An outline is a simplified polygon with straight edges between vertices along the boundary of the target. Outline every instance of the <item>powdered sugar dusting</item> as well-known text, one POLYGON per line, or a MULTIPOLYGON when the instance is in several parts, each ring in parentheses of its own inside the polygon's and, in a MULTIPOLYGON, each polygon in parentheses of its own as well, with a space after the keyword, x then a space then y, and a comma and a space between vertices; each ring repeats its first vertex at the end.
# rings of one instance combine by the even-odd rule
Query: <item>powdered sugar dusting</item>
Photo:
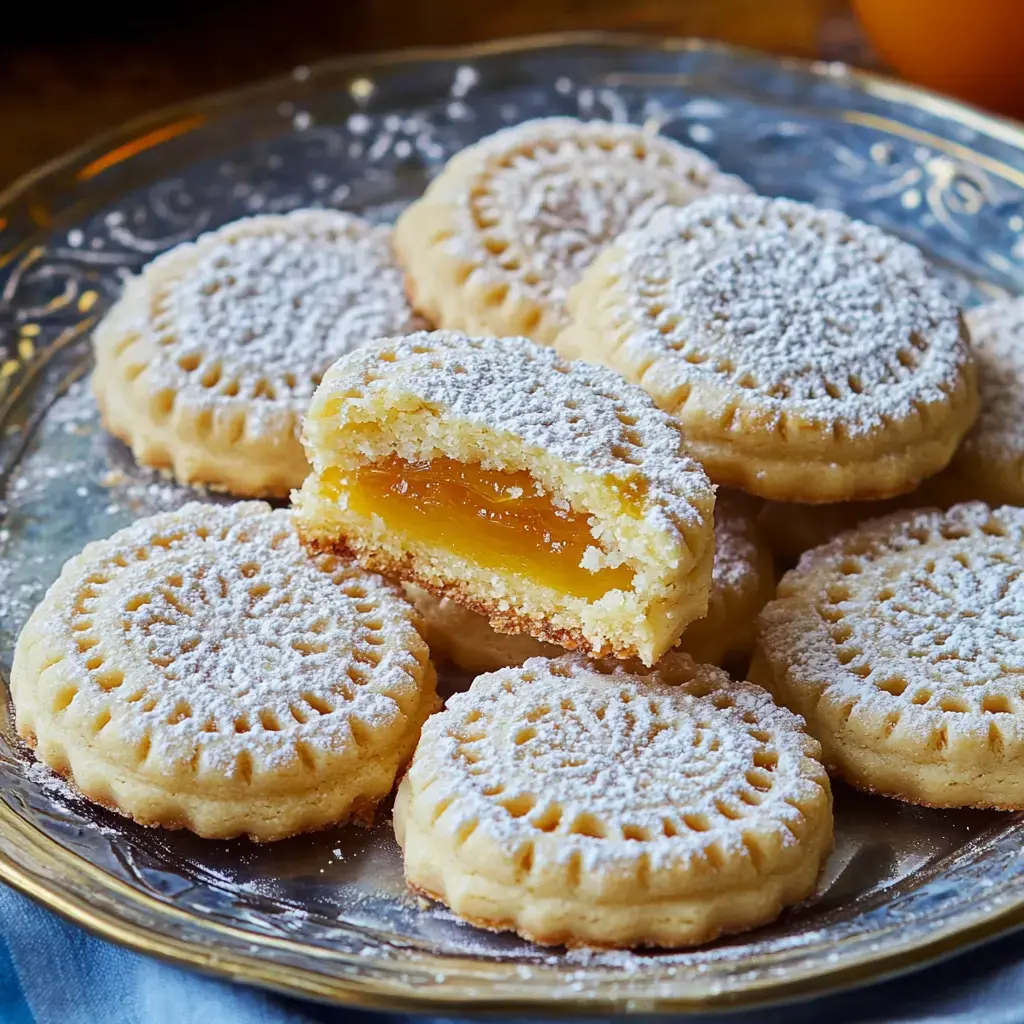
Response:
POLYGON ((766 692, 747 683, 732 683, 724 672, 669 654, 656 669, 638 676, 620 662, 593 662, 571 654, 552 661, 539 658, 477 678, 468 692, 451 697, 445 711, 427 722, 410 775, 414 792, 422 792, 433 806, 446 805, 443 828, 456 830, 475 823, 513 857, 524 842, 537 841, 535 860, 550 856, 559 862, 578 855, 585 871, 613 870, 646 857, 653 870, 695 864, 714 845, 728 870, 730 858, 747 858, 744 838, 770 836, 763 855, 784 863, 799 857, 806 814, 827 813, 827 801, 821 805, 824 772, 806 757, 817 745, 801 733, 799 718, 774 705, 766 692))
POLYGON ((916 416, 924 406, 945 404, 960 383, 971 356, 956 307, 944 294, 920 250, 884 232, 835 212, 792 201, 751 196, 718 196, 702 200, 682 210, 663 210, 646 229, 625 235, 618 243, 616 269, 628 299, 628 336, 622 353, 659 360, 659 373, 680 385, 724 387, 731 400, 762 405, 770 415, 794 414, 822 426, 840 425, 850 435, 871 432, 916 416))
POLYGON ((560 303, 598 252, 624 230, 645 224, 655 211, 666 205, 681 206, 710 191, 747 191, 746 186, 698 152, 635 125, 557 117, 529 121, 498 132, 458 155, 457 167, 474 169, 465 193, 461 195, 460 231, 446 243, 451 250, 468 257, 477 268, 470 279, 509 281, 531 297, 560 303))
POLYGON ((902 731, 927 733, 944 717, 968 722, 988 713, 1009 730, 1024 708, 1017 680, 1024 671, 1024 579, 1020 573, 1024 543, 1024 509, 1006 507, 995 510, 974 502, 943 512, 929 510, 901 513, 865 524, 806 554, 779 585, 779 600, 769 605, 762 616, 762 645, 774 663, 787 666, 789 678, 815 688, 828 687, 832 701, 848 696, 899 716, 902 731))
MULTIPOLYGON (((374 338, 413 329, 417 324, 405 296, 402 271, 391 254, 390 227, 372 227, 352 215, 330 211, 303 210, 285 215, 260 216, 238 221, 163 254, 128 285, 124 302, 132 311, 127 328, 150 339, 149 384, 154 391, 173 388, 183 400, 207 404, 241 401, 302 412, 326 368, 340 355, 374 338)), ((116 306, 109 318, 114 322, 122 314, 116 306)), ((246 429, 259 429, 257 415, 246 429)))
POLYGON ((73 786, 46 765, 37 761, 33 761, 25 765, 25 775, 37 786, 49 795, 60 800, 65 803, 81 803, 84 799, 73 786))
POLYGON ((351 354, 330 370, 311 408, 306 430, 321 429, 315 425, 333 395, 346 397, 328 429, 342 429, 348 417, 360 417, 362 407, 351 396, 389 396, 389 402, 408 401, 439 408, 450 422, 466 421, 486 426, 501 435, 521 438, 525 451, 544 451, 588 474, 628 480, 644 479, 651 516, 666 513, 676 523, 702 525, 701 507, 707 504, 711 488, 700 465, 688 455, 677 423, 656 408, 645 392, 604 368, 561 360, 554 351, 521 338, 473 339, 451 332, 433 332, 386 340, 351 354))
POLYGON ((420 704, 423 650, 409 607, 389 584, 334 557, 310 558, 299 544, 288 513, 253 502, 219 507, 192 503, 175 512, 141 520, 107 540, 91 544, 67 565, 25 632, 70 664, 78 713, 111 713, 120 742, 151 741, 150 759, 171 769, 199 756, 198 767, 231 775, 243 750, 265 767, 294 759, 297 740, 334 754, 352 745, 352 722, 363 724, 362 743, 388 742, 420 704))
POLYGON ((1015 464, 1024 454, 1024 296, 988 304, 970 311, 966 317, 978 363, 979 374, 980 410, 973 428, 964 441, 959 454, 965 457, 978 456, 990 460, 1015 464))

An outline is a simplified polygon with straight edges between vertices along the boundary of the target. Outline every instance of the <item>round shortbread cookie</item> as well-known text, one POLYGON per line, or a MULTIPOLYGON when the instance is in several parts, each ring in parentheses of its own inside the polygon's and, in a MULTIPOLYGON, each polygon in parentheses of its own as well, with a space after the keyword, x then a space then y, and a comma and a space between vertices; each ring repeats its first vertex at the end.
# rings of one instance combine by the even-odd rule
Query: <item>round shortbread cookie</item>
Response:
POLYGON ((970 503, 944 512, 933 510, 906 512, 869 522, 808 553, 780 583, 777 598, 762 613, 752 677, 807 720, 810 731, 821 741, 826 760, 855 786, 924 805, 1024 808, 1024 694, 1018 681, 1024 666, 1024 509, 970 503))
POLYGON ((413 329, 418 325, 404 294, 403 275, 392 254, 390 228, 373 227, 355 216, 333 211, 309 210, 243 219, 162 254, 128 282, 124 294, 97 327, 93 338, 96 361, 93 383, 105 427, 130 446, 141 464, 170 469, 180 482, 205 484, 242 496, 285 496, 304 479, 309 468, 298 436, 302 418, 325 370, 341 355, 373 338, 413 329))
POLYGON ((594 263, 568 300, 573 321, 556 343, 563 355, 604 364, 643 386, 661 407, 680 418, 692 449, 714 481, 775 500, 815 502, 879 499, 905 492, 945 466, 977 413, 975 371, 962 318, 918 249, 880 230, 835 212, 788 200, 746 196, 718 196, 658 214, 645 229, 624 235, 594 263))
POLYGON ((739 179, 721 172, 709 158, 670 139, 635 125, 557 117, 529 121, 500 131, 455 155, 425 192, 398 220, 395 237, 397 250, 408 271, 408 289, 416 307, 438 327, 486 335, 521 335, 550 344, 565 320, 564 303, 567 292, 600 251, 624 230, 644 224, 655 210, 667 205, 680 206, 710 192, 748 191, 739 179))
POLYGON ((948 501, 982 500, 994 505, 1009 504, 1024 505, 1024 296, 990 303, 969 311, 966 316, 978 368, 980 411, 974 426, 963 441, 946 472, 936 479, 936 485, 948 501))
POLYGON ((800 719, 773 704, 766 691, 674 653, 647 672, 622 662, 586 660, 577 655, 530 660, 521 667, 481 676, 426 724, 410 768, 399 788, 393 817, 410 887, 447 904, 458 915, 484 928, 513 931, 540 944, 684 947, 771 921, 784 906, 809 896, 832 841, 831 795, 818 744, 802 731, 800 719))
MULTIPOLYGON (((736 493, 718 491, 714 515, 715 552, 707 615, 688 626, 675 649, 691 655, 697 662, 721 665, 748 655, 754 643, 757 613, 774 596, 775 580, 772 554, 758 527, 753 502, 736 493)), ((432 656, 443 658, 462 670, 477 673, 518 666, 532 657, 557 657, 561 649, 523 634, 509 635, 493 631, 485 617, 448 598, 439 598, 411 584, 407 589, 424 618, 432 656)))
POLYGON ((18 638, 10 681, 18 731, 42 761, 71 780, 86 797, 149 825, 187 828, 206 837, 227 838, 241 834, 265 842, 353 818, 371 821, 376 804, 390 792, 398 769, 411 757, 422 722, 436 707, 435 679, 415 610, 391 584, 335 556, 310 557, 300 545, 288 512, 254 502, 225 506, 191 503, 180 510, 139 521, 106 540, 93 543, 68 562, 18 638))

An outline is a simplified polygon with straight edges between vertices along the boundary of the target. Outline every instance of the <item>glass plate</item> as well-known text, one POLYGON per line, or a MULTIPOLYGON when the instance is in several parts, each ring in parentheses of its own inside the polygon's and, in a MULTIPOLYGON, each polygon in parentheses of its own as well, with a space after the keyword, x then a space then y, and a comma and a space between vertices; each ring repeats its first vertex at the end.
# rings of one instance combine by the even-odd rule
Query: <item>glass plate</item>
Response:
MULTIPOLYGON (((294 72, 291 78, 200 102, 130 125, 23 180, 0 200, 0 512, 0 666, 6 674, 18 628, 68 556, 140 515, 178 505, 192 494, 134 466, 125 449, 102 434, 86 383, 90 329, 130 273, 168 247, 241 215, 323 203, 388 221, 456 150, 505 124, 554 112, 656 123, 668 134, 702 149, 759 190, 835 206, 897 232, 927 249, 964 303, 1020 290, 1024 279, 1024 130, 932 95, 839 67, 784 62, 708 44, 588 36, 491 45, 470 50, 349 60, 294 72)), ((714 1004, 750 1004, 829 989, 919 964, 1024 921, 1024 820, 1020 815, 918 809, 836 788, 837 842, 816 895, 767 928, 695 951, 660 953, 562 952, 475 930, 406 895, 388 815, 373 830, 341 829, 260 848, 141 828, 82 802, 27 754, 0 710, 0 877, 108 938, 209 971, 309 996, 383 1007, 665 1011, 714 1004)))

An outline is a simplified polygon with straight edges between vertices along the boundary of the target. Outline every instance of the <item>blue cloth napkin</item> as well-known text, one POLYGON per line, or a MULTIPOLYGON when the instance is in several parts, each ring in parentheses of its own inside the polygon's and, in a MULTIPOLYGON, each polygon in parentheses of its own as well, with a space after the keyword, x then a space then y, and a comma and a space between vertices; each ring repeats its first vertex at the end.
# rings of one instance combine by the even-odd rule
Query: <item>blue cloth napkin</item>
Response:
MULTIPOLYGON (((314 1024, 343 1021, 347 1024, 446 1024, 454 1018, 415 1018, 319 1006, 195 974, 111 945, 66 922, 0 884, 0 1024, 314 1024)), ((1024 933, 990 944, 907 977, 840 995, 765 1011, 686 1018, 692 1022, 739 1024, 940 1024, 1019 1024, 1024 1021, 1024 933)), ((538 1018, 525 1015, 515 1024, 539 1024, 538 1018)))

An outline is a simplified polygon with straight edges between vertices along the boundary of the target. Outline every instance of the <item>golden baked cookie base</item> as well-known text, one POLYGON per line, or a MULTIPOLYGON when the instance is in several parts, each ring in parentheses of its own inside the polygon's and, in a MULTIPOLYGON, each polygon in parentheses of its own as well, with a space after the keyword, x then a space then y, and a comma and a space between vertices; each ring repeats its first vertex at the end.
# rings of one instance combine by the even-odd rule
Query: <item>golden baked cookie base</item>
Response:
POLYGON ((220 408, 210 417, 200 411, 194 413, 180 404, 168 415, 154 412, 149 401, 138 402, 134 392, 123 390, 119 382, 110 378, 110 371, 101 359, 92 377, 92 386, 105 430, 131 448, 133 456, 140 465, 170 472, 180 484, 200 486, 242 497, 285 498, 302 483, 309 470, 304 449, 297 436, 297 424, 274 442, 253 439, 243 442, 246 414, 244 408, 220 408))
MULTIPOLYGON (((769 500, 808 504, 838 503, 885 500, 910 493, 923 482, 948 464, 973 417, 976 405, 967 402, 962 415, 954 418, 937 436, 908 450, 876 457, 868 453, 863 461, 836 461, 830 457, 827 448, 817 453, 803 450, 781 460, 749 455, 737 456, 730 446, 702 440, 699 433, 689 435, 691 448, 714 482, 769 500)), ((685 425, 692 423, 691 414, 701 415, 692 400, 675 413, 685 425)))
POLYGON ((267 843, 348 823, 368 828, 374 824, 377 808, 392 792, 396 773, 405 768, 413 754, 421 725, 437 707, 426 703, 415 729, 396 752, 397 765, 390 758, 368 759, 359 772, 338 782, 327 781, 312 795, 304 789, 292 793, 284 792, 254 802, 240 793, 236 799, 226 796, 221 799, 193 795, 179 799, 140 779, 123 776, 123 767, 91 756, 86 751, 68 751, 59 736, 50 739, 44 730, 42 739, 27 727, 18 734, 38 759, 88 800, 145 826, 174 830, 188 830, 204 839, 229 840, 243 836, 256 843, 267 843))
MULTIPOLYGON (((522 884, 503 885, 486 878, 462 875, 456 882, 450 882, 442 865, 449 854, 446 847, 433 844, 430 836, 414 828, 399 809, 399 802, 407 798, 400 788, 396 804, 396 832, 399 819, 405 822, 400 843, 405 851, 405 872, 410 890, 445 905, 471 925, 493 932, 513 932, 537 945, 597 948, 682 948, 705 944, 727 935, 748 931, 775 920, 785 907, 798 903, 813 893, 820 871, 820 859, 810 858, 793 870, 761 878, 748 888, 687 899, 673 899, 656 896, 649 902, 621 908, 587 898, 525 896, 522 884)), ((816 837, 804 837, 808 845, 827 851, 832 843, 830 820, 816 837)))

